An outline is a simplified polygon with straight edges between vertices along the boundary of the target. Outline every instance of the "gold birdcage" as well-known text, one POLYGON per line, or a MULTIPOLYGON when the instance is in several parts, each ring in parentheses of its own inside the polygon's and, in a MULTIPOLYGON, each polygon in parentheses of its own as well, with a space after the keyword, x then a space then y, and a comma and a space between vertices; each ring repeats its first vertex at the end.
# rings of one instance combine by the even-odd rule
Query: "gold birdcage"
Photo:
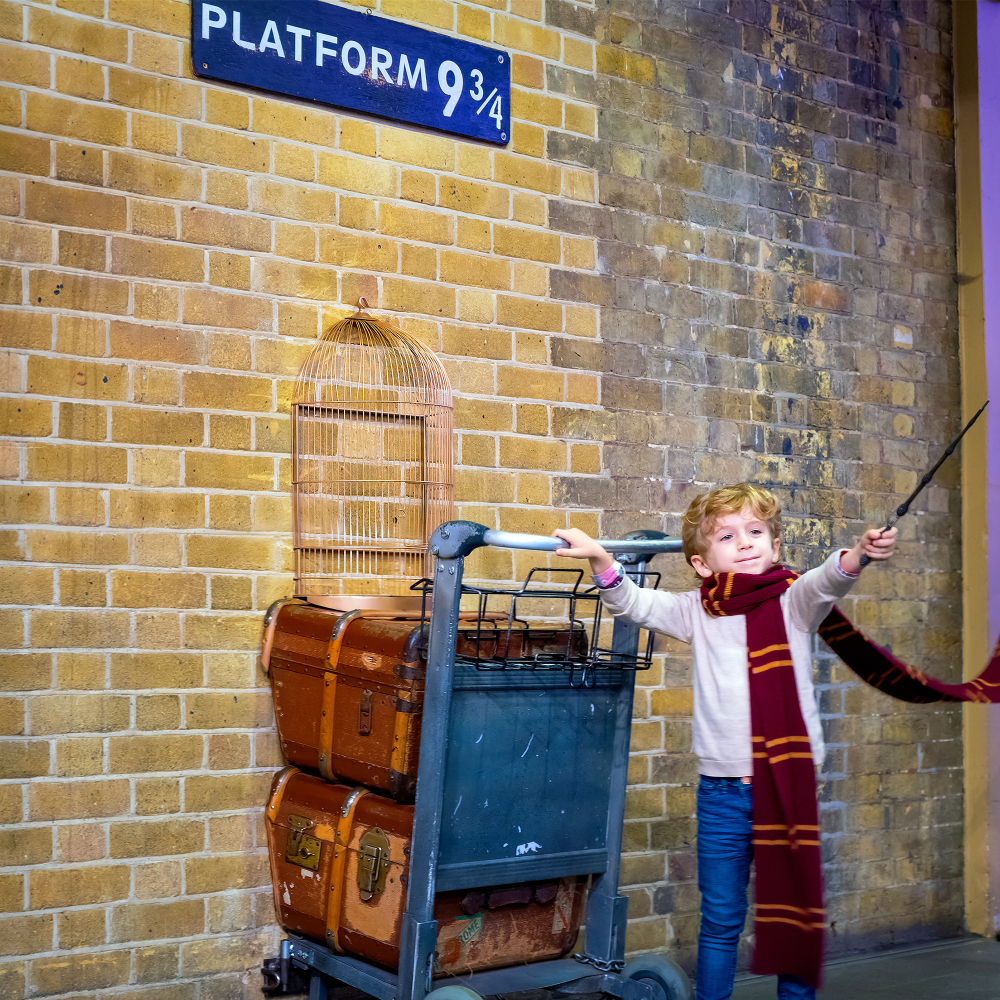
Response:
POLYGON ((299 371, 292 402, 292 475, 294 526, 294 564, 296 595, 329 607, 404 609, 421 601, 410 592, 411 584, 430 573, 428 547, 430 535, 439 524, 453 516, 453 415, 451 385, 441 362, 428 347, 386 322, 368 316, 363 298, 357 315, 333 324, 323 335, 299 371))

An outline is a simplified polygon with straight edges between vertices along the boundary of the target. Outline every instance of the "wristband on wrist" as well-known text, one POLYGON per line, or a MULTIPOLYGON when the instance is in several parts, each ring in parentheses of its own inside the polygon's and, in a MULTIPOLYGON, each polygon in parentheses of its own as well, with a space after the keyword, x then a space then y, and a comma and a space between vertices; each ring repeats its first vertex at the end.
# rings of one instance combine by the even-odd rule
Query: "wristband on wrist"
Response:
POLYGON ((615 561, 609 568, 601 573, 592 575, 592 580, 599 589, 610 589, 621 583, 624 576, 624 570, 620 562, 615 561))

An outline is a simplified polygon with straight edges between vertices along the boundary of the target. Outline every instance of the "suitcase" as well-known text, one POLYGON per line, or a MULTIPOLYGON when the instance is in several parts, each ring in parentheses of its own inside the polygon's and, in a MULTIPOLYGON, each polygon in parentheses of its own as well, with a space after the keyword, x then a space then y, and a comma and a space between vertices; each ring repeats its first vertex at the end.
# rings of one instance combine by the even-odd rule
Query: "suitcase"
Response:
MULTIPOLYGON (((329 783, 290 766, 275 775, 265 816, 275 910, 282 928, 318 940, 339 953, 351 953, 394 970, 398 968, 401 925, 405 906, 413 808, 364 789, 329 783)), ((434 975, 462 975, 473 971, 562 957, 574 946, 578 935, 584 902, 584 878, 439 893, 435 898, 434 917, 439 926, 434 965, 434 975)))
MULTIPOLYGON (((418 618, 360 609, 344 613, 293 600, 274 603, 265 619, 262 658, 270 677, 279 740, 286 762, 320 774, 327 781, 341 780, 383 791, 401 803, 414 801, 425 671, 425 633, 418 618)), ((565 657, 568 650, 575 657, 586 656, 587 640, 583 630, 532 629, 530 633, 520 628, 508 632, 506 615, 493 615, 459 630, 457 654, 468 657, 565 657)))

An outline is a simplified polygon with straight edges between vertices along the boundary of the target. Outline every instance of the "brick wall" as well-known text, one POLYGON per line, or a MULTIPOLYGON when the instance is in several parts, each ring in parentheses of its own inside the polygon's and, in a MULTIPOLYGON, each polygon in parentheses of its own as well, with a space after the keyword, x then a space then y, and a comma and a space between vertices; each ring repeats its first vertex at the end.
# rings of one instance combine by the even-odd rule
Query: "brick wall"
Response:
MULTIPOLYGON (((188 64, 189 7, 171 0, 0 1, 0 498, 0 620, 10 648, 0 666, 0 996, 255 997, 254 967, 276 948, 260 807, 279 756, 256 646, 263 609, 289 589, 288 392, 316 334, 363 295, 441 353, 456 389, 456 494, 461 515, 501 528, 541 532, 570 524, 611 535, 642 525, 675 532, 690 497, 710 486, 747 477, 776 486, 786 506, 786 558, 801 569, 883 516, 956 430, 958 395, 948 4, 828 2, 793 8, 750 1, 368 0, 380 13, 502 46, 513 53, 513 143, 501 151, 195 79, 188 64)), ((816 654, 830 749, 821 790, 833 953, 950 932, 962 924, 960 713, 905 707, 853 684, 842 666, 816 654)), ((685 646, 668 643, 638 693, 623 879, 632 900, 628 950, 667 948, 690 967, 696 931, 690 665, 685 646)), ((904 528, 896 564, 864 576, 848 611, 899 654, 945 677, 959 668, 957 470, 946 467, 904 528)), ((532 557, 495 553, 470 571, 504 578, 521 572, 532 557)), ((689 588, 691 572, 676 558, 661 560, 668 587, 689 588)))

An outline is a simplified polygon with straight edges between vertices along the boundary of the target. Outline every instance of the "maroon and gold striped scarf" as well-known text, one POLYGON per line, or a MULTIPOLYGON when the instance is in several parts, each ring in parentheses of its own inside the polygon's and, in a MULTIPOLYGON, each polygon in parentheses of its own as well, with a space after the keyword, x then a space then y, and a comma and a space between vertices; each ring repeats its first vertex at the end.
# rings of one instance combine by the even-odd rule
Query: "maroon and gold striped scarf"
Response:
MULTIPOLYGON (((757 867, 754 971, 760 974, 793 974, 817 987, 820 983, 825 920, 820 860, 820 843, 815 775, 809 739, 800 706, 779 598, 799 575, 785 567, 775 567, 764 575, 724 573, 702 581, 701 604, 711 616, 746 615, 753 753, 753 842, 757 867)), ((932 679, 869 641, 835 607, 819 626, 820 635, 849 668, 869 684, 890 695, 912 703, 943 701, 1000 702, 1000 641, 983 674, 964 684, 946 684, 932 679)))

